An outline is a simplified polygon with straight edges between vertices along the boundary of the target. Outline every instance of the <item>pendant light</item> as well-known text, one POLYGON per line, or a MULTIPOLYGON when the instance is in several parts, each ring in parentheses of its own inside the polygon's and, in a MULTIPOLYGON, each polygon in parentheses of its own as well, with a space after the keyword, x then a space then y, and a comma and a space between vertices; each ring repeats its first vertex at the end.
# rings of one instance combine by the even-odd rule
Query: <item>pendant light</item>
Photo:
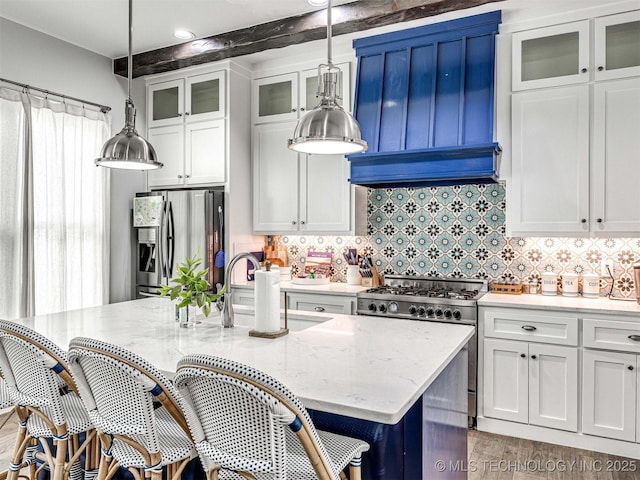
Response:
POLYGON ((106 167, 120 169, 146 170, 162 168, 163 164, 157 161, 155 151, 151 144, 138 134, 135 128, 135 119, 136 111, 131 98, 132 80, 132 0, 129 0, 129 23, 128 68, 128 97, 125 102, 125 125, 119 133, 107 141, 102 148, 99 158, 95 160, 95 165, 106 167))
POLYGON ((327 64, 321 64, 318 68, 318 95, 320 99, 320 104, 312 110, 306 113, 299 121, 294 131, 293 138, 288 141, 288 148, 298 152, 310 154, 349 154, 362 152, 367 150, 367 142, 362 138, 359 124, 350 114, 343 109, 339 102, 341 96, 338 87, 341 83, 341 70, 332 63, 332 31, 331 0, 328 0, 327 9, 327 25, 328 59, 327 64))

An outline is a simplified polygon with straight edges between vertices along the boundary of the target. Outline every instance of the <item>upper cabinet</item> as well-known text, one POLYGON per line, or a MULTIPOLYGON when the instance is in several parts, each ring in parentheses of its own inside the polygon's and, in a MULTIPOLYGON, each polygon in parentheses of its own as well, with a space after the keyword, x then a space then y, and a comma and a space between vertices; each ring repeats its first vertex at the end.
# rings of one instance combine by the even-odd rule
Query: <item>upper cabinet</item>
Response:
POLYGON ((589 82, 591 80, 601 80, 640 75, 640 12, 635 11, 597 18, 593 22, 593 41, 590 36, 590 21, 586 20, 514 33, 512 39, 512 91, 589 82))
POLYGON ((147 127, 151 128, 221 118, 225 116, 225 71, 219 71, 210 73, 188 76, 180 79, 161 82, 149 85, 147 89, 147 127))
POLYGON ((171 74, 168 80, 165 76, 153 77, 147 80, 147 119, 148 131, 147 136, 156 151, 159 161, 164 164, 163 168, 149 171, 147 175, 148 188, 168 187, 199 186, 224 183, 226 179, 226 121, 227 109, 226 70, 220 70, 218 66, 216 71, 185 74, 171 74))
POLYGON ((512 147, 511 180, 507 188, 507 234, 511 236, 640 236, 640 192, 635 186, 635 179, 640 178, 640 165, 637 161, 637 153, 640 149, 640 27, 640 10, 517 33, 512 36, 512 74, 511 117, 512 147), (589 37, 591 25, 595 34, 589 37))
MULTIPOLYGON (((317 69, 308 69, 303 71, 271 76, 254 80, 252 96, 253 124, 283 121, 296 120, 319 104, 319 100, 316 94, 318 84, 317 69)), ((335 65, 341 69, 342 80, 341 84, 342 94, 342 104, 346 110, 351 110, 350 85, 350 62, 335 65)))

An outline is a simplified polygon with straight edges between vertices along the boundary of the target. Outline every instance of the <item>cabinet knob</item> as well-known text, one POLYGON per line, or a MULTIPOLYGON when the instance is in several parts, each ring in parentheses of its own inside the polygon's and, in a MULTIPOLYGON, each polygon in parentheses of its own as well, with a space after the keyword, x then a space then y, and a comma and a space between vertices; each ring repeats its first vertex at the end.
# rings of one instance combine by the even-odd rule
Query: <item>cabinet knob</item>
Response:
POLYGON ((587 68, 582 68, 581 71, 582 73, 586 73, 588 71, 587 68))
POLYGON ((603 221, 603 219, 602 218, 598 218, 596 219, 597 223, 602 223, 603 221))
POLYGON ((182 113, 178 113, 177 116, 180 117, 182 116, 182 113))
POLYGON ((320 306, 316 306, 315 308, 314 306, 314 310, 317 312, 324 312, 325 310, 325 308, 320 306))
POLYGON ((581 223, 585 224, 587 221, 587 219, 586 218, 582 218, 581 221, 581 223))
POLYGON ((531 332, 536 330, 538 329, 534 326, 530 325, 523 325, 521 328, 526 331, 531 332))
POLYGON ((296 225, 297 223, 295 220, 291 222, 293 224, 291 225, 296 225))
POLYGON ((189 116, 190 114, 190 112, 185 112, 185 116, 189 116))
POLYGON ((190 174, 186 174, 185 177, 185 178, 189 179, 187 178, 190 178, 191 175, 190 174))
POLYGON ((306 108, 302 107, 301 106, 300 111, 305 111, 305 109, 306 108))
POLYGON ((533 360, 537 359, 537 355, 531 355, 531 359, 535 359, 533 360))
POLYGON ((604 69, 604 67, 603 66, 599 66, 598 69, 598 71, 603 71, 604 69))
POLYGON ((640 342, 640 335, 629 335, 628 338, 629 339, 633 341, 640 342))
POLYGON ((302 220, 300 222, 301 225, 305 225, 306 223, 306 221, 302 220))
POLYGON ((177 179, 181 179, 184 177, 181 175, 176 176, 179 178, 177 179))
POLYGON ((523 353, 521 353, 520 356, 522 358, 526 358, 526 355, 523 353))
POLYGON ((632 371, 634 370, 634 366, 630 365, 626 368, 628 368, 628 370, 632 371))
POLYGON ((295 112, 298 110, 295 108, 294 108, 290 111, 295 112))

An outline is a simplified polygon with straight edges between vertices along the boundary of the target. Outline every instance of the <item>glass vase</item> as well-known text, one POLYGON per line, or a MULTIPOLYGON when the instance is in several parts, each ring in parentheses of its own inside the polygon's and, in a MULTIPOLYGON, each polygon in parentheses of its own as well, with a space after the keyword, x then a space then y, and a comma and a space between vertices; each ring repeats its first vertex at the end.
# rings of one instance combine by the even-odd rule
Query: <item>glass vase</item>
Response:
POLYGON ((196 325, 197 306, 193 305, 188 305, 183 307, 179 307, 176 305, 176 320, 181 328, 190 328, 196 325))

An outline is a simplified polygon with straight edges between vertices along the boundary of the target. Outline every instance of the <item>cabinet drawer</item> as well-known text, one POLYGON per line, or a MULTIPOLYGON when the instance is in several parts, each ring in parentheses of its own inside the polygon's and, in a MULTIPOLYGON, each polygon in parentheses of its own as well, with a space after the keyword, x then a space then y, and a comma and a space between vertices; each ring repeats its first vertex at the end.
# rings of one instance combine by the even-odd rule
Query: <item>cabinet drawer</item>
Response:
POLYGON ((255 299, 254 289, 243 289, 237 288, 232 291, 232 304, 237 305, 254 306, 254 297, 255 299))
POLYGON ((352 314, 355 297, 312 294, 308 294, 288 293, 289 302, 288 308, 294 310, 310 311, 324 313, 352 314))
POLYGON ((611 321, 585 318, 583 321, 583 342, 585 347, 640 353, 640 322, 633 322, 611 321))
POLYGON ((564 345, 578 345, 578 318, 573 316, 566 316, 542 312, 526 312, 511 310, 486 310, 484 316, 484 337, 489 337, 521 340, 564 345))

